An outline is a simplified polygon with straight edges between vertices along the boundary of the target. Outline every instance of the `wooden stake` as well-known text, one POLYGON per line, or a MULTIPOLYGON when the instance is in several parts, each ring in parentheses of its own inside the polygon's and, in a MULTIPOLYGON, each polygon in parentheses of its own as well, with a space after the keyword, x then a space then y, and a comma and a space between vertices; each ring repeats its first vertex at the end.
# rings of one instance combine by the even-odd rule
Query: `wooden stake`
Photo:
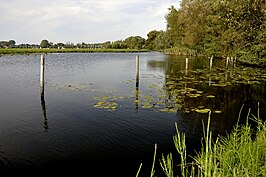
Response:
POLYGON ((41 55, 40 70, 40 92, 41 96, 44 96, 44 72, 45 60, 44 55, 41 55))

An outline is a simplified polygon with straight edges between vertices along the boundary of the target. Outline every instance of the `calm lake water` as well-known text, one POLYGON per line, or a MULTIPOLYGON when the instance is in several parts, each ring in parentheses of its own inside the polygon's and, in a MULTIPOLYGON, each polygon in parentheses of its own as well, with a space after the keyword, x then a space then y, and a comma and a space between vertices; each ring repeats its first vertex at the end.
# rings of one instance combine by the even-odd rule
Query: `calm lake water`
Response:
MULTIPOLYGON (((151 169, 154 149, 154 144, 158 145, 157 158, 161 158, 162 153, 174 152, 174 146, 172 138, 175 134, 175 122, 178 126, 179 130, 186 133, 188 148, 191 154, 200 148, 200 144, 203 133, 202 124, 206 124, 208 117, 207 111, 211 110, 211 129, 215 135, 224 135, 231 130, 237 121, 240 109, 244 106, 240 122, 244 122, 249 108, 251 108, 250 117, 258 115, 258 102, 260 118, 265 118, 266 109, 266 94, 265 90, 266 70, 236 66, 230 63, 226 66, 226 61, 213 60, 213 65, 210 71, 209 58, 190 58, 186 61, 184 57, 165 55, 155 52, 149 53, 138 53, 140 60, 140 72, 139 87, 136 89, 136 53, 87 53, 47 54, 45 66, 45 94, 43 98, 40 97, 39 75, 40 71, 40 55, 36 54, 28 55, 6 55, 0 57, 0 174, 25 174, 34 176, 59 174, 60 175, 84 173, 88 176, 135 176, 141 162, 143 165, 140 176, 148 176, 151 169)), ((160 169, 157 169, 157 176, 161 175, 160 169)))

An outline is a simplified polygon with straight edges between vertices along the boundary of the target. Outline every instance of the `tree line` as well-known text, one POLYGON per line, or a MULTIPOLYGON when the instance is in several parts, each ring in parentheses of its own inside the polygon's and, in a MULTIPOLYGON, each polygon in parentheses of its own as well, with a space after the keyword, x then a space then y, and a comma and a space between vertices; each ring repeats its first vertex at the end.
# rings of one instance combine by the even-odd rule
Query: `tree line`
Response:
POLYGON ((266 0, 182 0, 179 9, 173 7, 169 8, 169 13, 166 15, 167 27, 166 31, 161 33, 157 33, 153 44, 155 48, 160 49, 173 48, 171 52, 181 53, 188 52, 195 55, 213 55, 219 57, 236 57, 241 62, 259 65, 266 65, 266 6, 266 0))
POLYGON ((0 48, 56 48, 60 49, 69 48, 77 48, 96 49, 136 49, 138 50, 147 48, 145 46, 146 39, 139 36, 130 36, 124 40, 120 40, 114 41, 113 42, 109 41, 101 43, 86 43, 84 42, 75 44, 70 42, 64 43, 54 43, 45 39, 44 39, 39 43, 41 44, 22 44, 14 45, 17 43, 13 40, 5 41, 0 41, 0 48))
POLYGON ((141 49, 158 50, 183 55, 211 55, 222 58, 229 57, 236 57, 240 62, 266 66, 266 0, 181 0, 180 5, 178 9, 173 6, 169 7, 169 11, 166 17, 167 27, 165 31, 160 31, 154 30, 149 32, 146 39, 139 36, 132 36, 125 39, 126 40, 109 41, 102 43, 87 44, 83 42, 75 44, 71 43, 54 43, 47 40, 42 40, 40 44, 23 44, 15 45, 15 40, 5 41, 0 41, 0 48, 10 48, 14 47, 23 48, 81 48, 132 49, 141 49))

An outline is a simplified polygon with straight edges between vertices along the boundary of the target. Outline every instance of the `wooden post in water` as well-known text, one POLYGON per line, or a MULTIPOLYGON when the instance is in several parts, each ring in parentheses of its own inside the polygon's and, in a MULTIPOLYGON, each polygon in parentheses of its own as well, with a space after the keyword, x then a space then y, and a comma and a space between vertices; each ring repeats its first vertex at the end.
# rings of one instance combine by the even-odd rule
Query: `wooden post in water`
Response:
POLYGON ((45 59, 44 55, 41 55, 40 68, 40 91, 41 101, 41 105, 43 116, 43 127, 45 130, 46 131, 48 130, 48 126, 46 114, 46 109, 44 95, 44 75, 45 63, 45 59))
POLYGON ((188 58, 186 58, 186 72, 185 70, 186 73, 186 77, 188 74, 188 58))
POLYGON ((42 98, 44 95, 44 71, 45 63, 45 59, 44 55, 41 55, 40 70, 40 93, 42 98))

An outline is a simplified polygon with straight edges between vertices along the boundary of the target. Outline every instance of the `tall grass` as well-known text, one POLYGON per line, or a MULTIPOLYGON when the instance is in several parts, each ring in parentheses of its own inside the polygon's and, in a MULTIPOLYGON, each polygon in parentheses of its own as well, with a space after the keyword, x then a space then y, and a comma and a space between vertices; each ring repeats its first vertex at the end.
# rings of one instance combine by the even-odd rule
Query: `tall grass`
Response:
POLYGON ((178 153, 182 159, 179 166, 173 166, 173 158, 171 153, 166 156, 162 156, 160 162, 162 169, 167 177, 177 176, 174 172, 174 168, 178 168, 182 177, 261 177, 266 176, 266 124, 260 119, 259 110, 257 116, 248 114, 246 124, 242 125, 237 124, 231 133, 224 137, 221 137, 214 139, 210 130, 211 111, 209 115, 208 121, 206 129, 204 126, 204 139, 201 150, 193 159, 193 163, 187 163, 186 156, 187 158, 185 135, 179 131, 176 125, 176 134, 173 139, 178 153), (257 129, 251 128, 250 120, 256 121, 257 129))

